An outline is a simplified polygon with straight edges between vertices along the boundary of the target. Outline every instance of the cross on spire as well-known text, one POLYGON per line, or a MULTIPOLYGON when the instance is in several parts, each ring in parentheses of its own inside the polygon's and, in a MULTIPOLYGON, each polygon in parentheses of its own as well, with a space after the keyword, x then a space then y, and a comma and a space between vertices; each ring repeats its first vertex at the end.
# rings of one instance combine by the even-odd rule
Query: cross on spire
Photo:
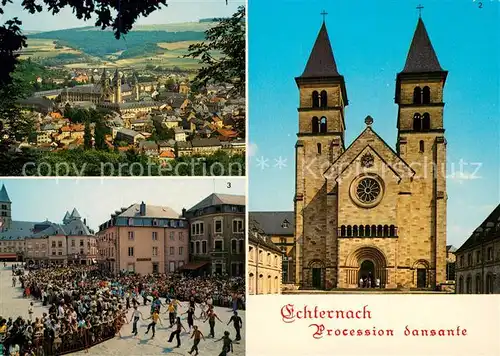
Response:
POLYGON ((329 14, 324 10, 320 13, 323 17, 323 22, 325 22, 326 16, 327 15, 329 14))
POLYGON ((419 18, 421 18, 422 9, 424 9, 424 6, 420 4, 415 8, 419 11, 419 18))

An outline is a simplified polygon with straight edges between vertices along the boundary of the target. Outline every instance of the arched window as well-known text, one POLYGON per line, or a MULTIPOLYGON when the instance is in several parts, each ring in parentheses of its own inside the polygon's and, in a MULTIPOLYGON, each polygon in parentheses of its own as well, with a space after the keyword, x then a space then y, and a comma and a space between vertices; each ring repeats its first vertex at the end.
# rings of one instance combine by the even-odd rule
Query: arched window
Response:
POLYGON ((422 102, 424 104, 429 104, 430 102, 430 88, 427 86, 426 85, 423 89, 422 102))
POLYGON ((365 228, 365 235, 366 237, 370 237, 372 236, 371 234, 371 230, 369 225, 366 225, 365 228))
POLYGON ((422 129, 422 119, 420 114, 419 113, 415 113, 413 119, 413 130, 416 131, 421 131, 422 129))
POLYGON ((419 152, 422 153, 424 152, 424 147, 425 149, 424 145, 424 141, 422 140, 420 140, 419 145, 419 152))
POLYGON ((347 237, 351 237, 352 235, 352 228, 349 224, 349 226, 347 226, 347 237))
POLYGON ((321 143, 317 143, 317 153, 320 154, 321 154, 321 150, 322 146, 321 148, 321 143))
POLYGON ((430 128, 430 117, 429 113, 425 113, 423 114, 422 125, 422 129, 425 130, 429 130, 430 128))
POLYGON ((254 275, 255 274, 251 273, 249 275, 249 294, 254 294, 254 275))
POLYGON ((420 87, 418 86, 414 88, 413 97, 413 103, 416 104, 421 104, 421 92, 422 92, 420 87))
POLYGON ((389 235, 389 229, 388 225, 384 225, 383 229, 384 231, 383 230, 383 235, 384 237, 388 237, 389 235))
POLYGON ((472 278, 470 275, 467 277, 466 284, 466 293, 468 294, 472 294, 472 278))
POLYGON ((463 277, 462 275, 459 279, 458 286, 458 292, 459 294, 463 294, 464 290, 463 292, 463 284, 464 282, 463 277))
POLYGON ((343 225, 341 227, 341 237, 345 237, 346 235, 346 227, 347 226, 343 225))
POLYGON ((478 275, 476 275, 475 282, 475 293, 477 294, 481 294, 481 277, 478 273, 478 275))
POLYGON ((376 237, 377 235, 377 227, 374 225, 372 225, 371 228, 371 235, 372 237, 376 237))
POLYGON ((486 293, 489 294, 493 294, 493 277, 491 273, 488 273, 486 277, 486 293))
POLYGON ((321 99, 320 103, 322 108, 327 108, 328 105, 327 100, 327 92, 324 90, 322 90, 320 96, 321 94, 321 99))
POLYGON ((382 225, 378 225, 377 228, 377 235, 378 237, 382 237, 383 235, 383 229, 382 225))
POLYGON ((361 225, 359 227, 359 235, 360 237, 364 237, 365 236, 364 231, 364 227, 365 226, 361 225))
POLYGON ((326 117, 322 117, 320 121, 320 132, 322 133, 326 133, 327 131, 327 121, 326 117))
POLYGON ((395 227, 394 225, 390 225, 389 232, 389 236, 394 237, 395 235, 395 227))
POLYGON ((318 108, 319 106, 319 95, 317 91, 313 91, 312 96, 312 107, 314 108, 318 108))
POLYGON ((312 120, 312 133, 318 133, 319 131, 319 121, 317 117, 313 117, 312 120))
POLYGON ((353 227, 353 237, 358 237, 359 235, 358 227, 359 226, 355 225, 353 227))

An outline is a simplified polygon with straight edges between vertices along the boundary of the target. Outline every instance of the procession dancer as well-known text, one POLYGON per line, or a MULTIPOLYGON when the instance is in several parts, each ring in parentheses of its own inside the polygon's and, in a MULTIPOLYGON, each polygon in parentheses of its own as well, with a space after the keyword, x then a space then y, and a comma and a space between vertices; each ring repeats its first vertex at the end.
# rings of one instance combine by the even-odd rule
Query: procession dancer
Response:
POLYGON ((202 337, 205 342, 205 338, 201 331, 200 332, 198 328, 195 324, 193 333, 191 339, 195 338, 194 339, 194 343, 191 349, 188 353, 191 354, 196 351, 195 356, 197 356, 199 352, 198 348, 198 344, 200 343, 202 337))
POLYGON ((168 341, 168 342, 172 342, 174 337, 176 337, 177 342, 177 346, 175 347, 179 348, 181 345, 180 334, 183 328, 187 333, 187 331, 182 324, 181 321, 180 317, 177 317, 176 324, 176 330, 172 332, 168 341))
POLYGON ((215 319, 219 320, 222 324, 221 318, 220 320, 219 318, 213 309, 211 309, 210 311, 209 309, 208 315, 205 321, 203 322, 209 321, 210 331, 209 337, 215 338, 215 329, 214 331, 215 325, 215 319))
POLYGON ((138 332, 137 327, 137 322, 139 321, 139 317, 140 318, 144 319, 142 313, 137 309, 137 305, 135 305, 134 308, 131 318, 133 321, 133 327, 132 334, 133 332, 134 336, 137 336, 138 332))
POLYGON ((233 320, 233 325, 236 331, 236 336, 235 341, 240 341, 241 339, 240 331, 243 325, 242 319, 241 318, 236 311, 234 311, 234 315, 232 316, 227 324, 228 326, 233 320))
POLYGON ((194 324, 194 314, 195 312, 193 307, 189 307, 188 311, 180 315, 188 314, 187 319, 189 328, 189 332, 191 332, 191 330, 194 324))
POLYGON ((167 310, 164 314, 168 313, 169 315, 169 319, 170 327, 172 327, 174 325, 175 321, 175 307, 173 303, 174 302, 172 302, 168 305, 167 310))
POLYGON ((233 345, 232 341, 229 337, 230 333, 227 331, 225 331, 223 337, 215 341, 216 342, 223 340, 223 345, 221 353, 220 352, 219 356, 226 356, 228 352, 233 352, 233 345))
POLYGON ((159 321, 162 326, 164 325, 161 322, 161 320, 157 311, 155 310, 152 315, 148 318, 145 320, 150 319, 152 319, 152 321, 148 326, 147 330, 145 334, 147 335, 150 329, 151 327, 152 329, 152 335, 151 339, 153 339, 155 335, 155 331, 156 325, 159 321))

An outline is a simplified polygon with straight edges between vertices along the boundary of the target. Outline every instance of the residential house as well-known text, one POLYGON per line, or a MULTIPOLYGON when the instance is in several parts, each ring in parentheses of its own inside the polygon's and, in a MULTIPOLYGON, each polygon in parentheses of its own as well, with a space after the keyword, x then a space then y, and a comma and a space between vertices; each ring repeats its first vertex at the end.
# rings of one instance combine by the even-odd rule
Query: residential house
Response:
POLYGON ((267 236, 267 240, 273 243, 281 251, 280 255, 282 275, 282 283, 289 284, 295 283, 295 238, 294 234, 295 220, 295 215, 293 211, 267 211, 265 212, 249 212, 249 218, 250 222, 254 228, 257 228, 261 235, 267 236))
POLYGON ((248 290, 250 295, 261 294, 281 294, 281 279, 282 281, 281 270, 282 266, 281 259, 281 251, 261 230, 250 222, 248 242, 248 290))
POLYGON ((174 130, 175 134, 175 141, 178 142, 186 142, 186 134, 184 130, 180 127, 176 127, 174 130))
POLYGON ((182 213, 190 222, 190 244, 191 262, 198 268, 206 267, 206 273, 234 276, 243 276, 245 268, 245 197, 243 196, 213 193, 191 208, 182 213))
POLYGON ((188 262, 188 241, 189 237, 187 221, 177 213, 169 207, 148 205, 143 202, 119 210, 112 214, 110 220, 100 225, 98 234, 99 262, 102 267, 116 273, 125 270, 141 274, 158 273, 172 273, 188 262))
POLYGON ((500 203, 493 211, 474 231, 470 237, 466 240, 462 246, 455 251, 456 261, 455 275, 457 285, 456 290, 456 294, 500 294, 500 203))
POLYGON ((131 145, 137 145, 139 141, 143 140, 145 139, 144 135, 133 130, 122 128, 116 132, 115 141, 124 141, 130 144, 131 145))

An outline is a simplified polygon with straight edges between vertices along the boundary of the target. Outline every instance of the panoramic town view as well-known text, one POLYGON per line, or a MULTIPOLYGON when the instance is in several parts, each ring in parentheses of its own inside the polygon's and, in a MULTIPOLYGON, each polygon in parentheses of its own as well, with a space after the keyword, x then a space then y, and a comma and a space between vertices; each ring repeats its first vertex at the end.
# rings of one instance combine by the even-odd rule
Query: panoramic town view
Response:
MULTIPOLYGON (((88 21, 79 20, 70 9, 64 8, 67 18, 59 22, 63 15, 44 12, 29 17, 29 11, 18 4, 7 4, 3 9, 5 20, 21 17, 25 22, 6 22, 4 29, 12 44, 5 44, 12 68, 3 68, 0 105, 1 140, 0 175, 57 176, 72 175, 111 176, 176 175, 244 175, 245 163, 245 8, 236 4, 226 4, 222 1, 211 9, 207 3, 193 11, 193 4, 172 3, 167 7, 146 9, 152 13, 139 18, 127 33, 119 8, 115 24, 104 29, 94 24, 106 22, 101 13, 92 13, 88 21)), ((137 14, 142 13, 141 5, 137 5, 137 14)), ((86 11, 75 5, 74 11, 86 11)))
POLYGON ((0 355, 52 355, 75 354, 106 355, 157 355, 161 354, 194 355, 245 354, 245 338, 243 325, 245 320, 245 179, 210 179, 176 180, 166 184, 157 178, 143 180, 62 180, 46 179, 4 180, 0 189, 0 355), (51 210, 45 210, 46 202, 37 192, 41 190, 51 191, 51 210), (108 198, 96 207, 93 202, 104 196, 108 198), (140 188, 146 183, 155 188, 145 191, 140 188), (71 190, 76 192, 70 197, 65 193, 71 190))

